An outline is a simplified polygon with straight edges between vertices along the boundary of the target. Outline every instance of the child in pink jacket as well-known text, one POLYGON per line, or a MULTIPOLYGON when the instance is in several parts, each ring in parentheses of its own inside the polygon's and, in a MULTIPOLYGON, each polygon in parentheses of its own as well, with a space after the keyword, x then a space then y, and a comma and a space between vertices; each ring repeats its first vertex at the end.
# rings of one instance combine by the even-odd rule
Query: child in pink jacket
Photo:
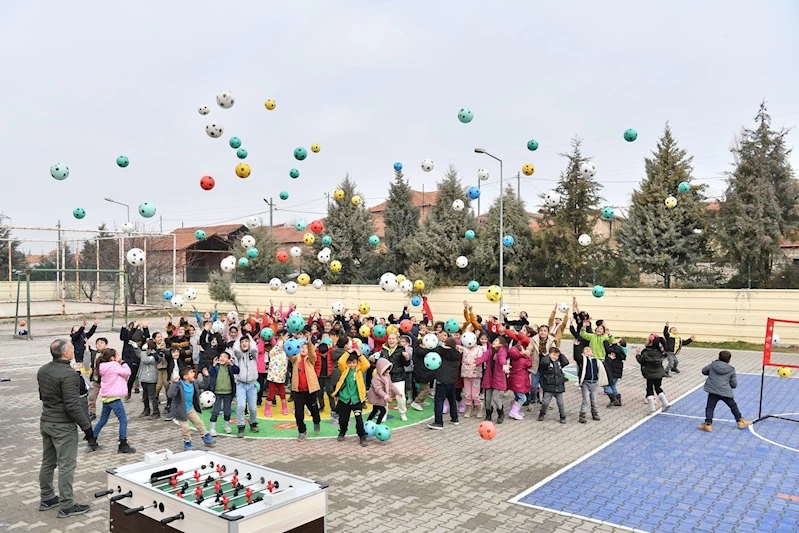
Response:
MULTIPOLYGON (((387 404, 390 400, 393 386, 390 374, 391 369, 393 365, 389 362, 387 358, 382 357, 377 359, 376 364, 376 370, 372 379, 370 387, 367 393, 367 400, 372 406, 372 410, 368 418, 369 422, 377 416, 377 424, 381 423, 387 411, 387 404)), ((394 390, 395 394, 400 392, 394 390)))
POLYGON ((480 397, 481 380, 483 373, 481 365, 475 362, 485 353, 487 347, 479 343, 471 347, 457 346, 462 355, 461 372, 461 376, 463 380, 463 390, 466 408, 464 416, 468 418, 472 416, 474 409, 474 416, 478 418, 483 416, 482 409, 482 403, 480 397))
MULTIPOLYGON (((96 372, 100 377, 100 390, 99 395, 103 404, 101 416, 93 430, 95 441, 106 423, 112 410, 119 421, 119 442, 118 453, 135 453, 135 449, 130 446, 127 441, 127 418, 122 398, 128 395, 127 381, 131 373, 130 367, 122 362, 122 358, 114 349, 106 348, 96 360, 96 372)), ((90 446, 90 451, 96 450, 100 446, 95 444, 94 448, 90 446)))

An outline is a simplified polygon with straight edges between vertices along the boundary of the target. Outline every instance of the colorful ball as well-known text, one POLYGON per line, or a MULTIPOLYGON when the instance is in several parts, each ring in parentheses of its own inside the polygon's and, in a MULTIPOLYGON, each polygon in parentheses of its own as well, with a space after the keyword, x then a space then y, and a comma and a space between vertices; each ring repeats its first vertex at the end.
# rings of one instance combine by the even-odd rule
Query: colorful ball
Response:
POLYGON ((369 311, 370 312, 371 308, 369 304, 365 302, 362 302, 358 307, 359 313, 363 315, 368 315, 369 311))
POLYGON ((478 429, 478 433, 482 439, 487 440, 491 440, 495 438, 497 431, 496 427, 493 422, 489 421, 484 421, 479 424, 478 429))
POLYGON ((530 176, 534 174, 535 170, 535 169, 534 165, 530 163, 526 163, 522 168, 522 173, 526 176, 530 176))
POLYGON ((368 338, 371 334, 371 329, 370 327, 366 325, 361 325, 358 331, 360 336, 366 338, 368 338))
POLYGON ((156 211, 156 207, 152 203, 148 202, 142 202, 138 207, 138 211, 141 216, 145 218, 150 218, 155 215, 156 211))
POLYGON ((792 372, 791 368, 787 367, 778 367, 777 372, 778 376, 781 377, 786 378, 791 376, 792 372))
POLYGON ((246 257, 240 257, 238 261, 238 266, 242 268, 245 268, 249 266, 249 259, 246 257))
POLYGON ((592 289, 592 295, 597 298, 601 298, 605 293, 605 288, 600 285, 595 285, 592 289))
POLYGON ((387 334, 387 330, 385 326, 378 324, 373 327, 373 331, 372 331, 374 338, 379 339, 377 340, 385 338, 387 334))
POLYGON ((237 149, 241 147, 242 143, 242 142, 239 138, 234 136, 230 138, 229 142, 229 146, 234 149, 237 149))
POLYGON ((475 200, 479 198, 481 193, 481 189, 475 186, 473 186, 468 189, 467 193, 470 199, 475 200))
POLYGON ((289 332, 294 334, 298 333, 304 329, 306 321, 300 316, 295 315, 290 317, 285 321, 286 328, 289 332))
POLYGON ((673 209, 677 204, 677 199, 673 196, 669 196, 665 199, 664 203, 668 209, 673 209))
POLYGON ((514 237, 510 235, 505 235, 503 238, 503 242, 504 246, 508 247, 513 246, 513 245, 515 241, 514 237))
POLYGON ((321 150, 321 146, 317 143, 313 143, 311 146, 311 151, 314 153, 319 153, 321 150))
POLYGON ((289 173, 290 177, 295 179, 299 177, 300 173, 298 169, 294 168, 292 168, 289 173))
POLYGON ((469 282, 467 286, 470 292, 476 292, 478 291, 480 287, 479 283, 475 280, 473 280, 469 282))
POLYGON ((268 327, 264 327, 266 328, 261 329, 260 334, 261 338, 265 341, 269 341, 273 338, 274 334, 273 330, 268 327))
POLYGON ((302 219, 298 219, 295 223, 295 229, 298 231, 303 231, 307 228, 307 223, 302 219))
POLYGON ((279 194, 279 198, 282 200, 287 200, 289 197, 289 193, 286 191, 281 191, 279 194))
POLYGON ((246 163, 240 163, 235 167, 235 172, 237 176, 243 179, 249 177, 251 173, 251 167, 246 163))
POLYGON ((358 195, 354 195, 351 199, 351 201, 352 205, 357 206, 361 204, 361 197, 358 195))
MULTIPOLYGON (((363 343, 359 340, 361 339, 356 339, 353 341, 358 341, 357 345, 362 355, 367 356, 369 356, 372 352, 372 351, 368 344, 363 343)), ((376 357, 380 357, 380 354, 377 354, 376 357)))
POLYGON ((502 290, 499 286, 493 285, 487 288, 486 293, 486 297, 489 301, 494 302, 499 302, 502 298, 502 290))
POLYGON ((333 260, 330 264, 330 270, 333 272, 340 272, 342 268, 342 266, 341 262, 337 260, 333 260))
POLYGON ((608 220, 613 220, 615 216, 615 212, 613 208, 611 207, 606 207, 602 209, 601 215, 603 219, 608 220))
POLYGON ((259 250, 254 247, 250 247, 252 248, 247 249, 246 253, 249 259, 254 259, 258 258, 259 254, 259 250))
POLYGON ((125 156, 118 156, 116 160, 117 165, 122 168, 126 168, 129 164, 129 158, 125 156))
POLYGON ((213 189, 215 185, 215 181, 211 176, 207 176, 207 175, 202 177, 200 181, 200 185, 202 189, 207 191, 213 189))
POLYGON ((424 364, 427 369, 433 371, 438 369, 441 365, 441 357, 438 353, 434 352, 430 352, 425 355, 424 360, 424 364))
POLYGON ((399 327, 400 331, 404 333, 410 333, 413 327, 413 323, 408 319, 403 319, 400 323, 399 327))
POLYGON ((625 130, 623 135, 624 139, 628 142, 632 142, 636 140, 638 135, 635 129, 630 128, 626 130, 625 130))
POLYGON ((309 228, 314 234, 318 234, 324 231, 324 225, 322 221, 320 220, 313 220, 309 226, 309 228))
POLYGON ((303 237, 303 241, 306 245, 311 246, 315 241, 315 237, 313 233, 306 233, 303 237))
POLYGON ((324 235, 322 239, 322 244, 325 246, 330 246, 332 243, 332 237, 328 235, 324 235))
POLYGON ((194 235, 196 240, 205 240, 207 235, 205 231, 201 229, 197 229, 199 230, 196 230, 194 235))
POLYGON ((411 305, 415 307, 417 307, 421 305, 422 303, 422 298, 418 296, 414 296, 411 300, 411 305))
POLYGON ((538 140, 532 139, 527 142, 527 146, 528 150, 533 151, 537 150, 539 146, 538 140))
POLYGON ((248 151, 244 148, 239 148, 237 151, 237 157, 240 159, 244 159, 247 157, 248 153, 248 151))
POLYGON ((463 123, 467 123, 471 122, 473 118, 473 114, 471 110, 467 108, 463 108, 459 111, 458 115, 458 119, 463 123))
POLYGON ((172 291, 170 290, 165 290, 163 293, 163 299, 166 300, 171 300, 174 295, 172 291))
POLYGON ((465 237, 470 240, 474 239, 476 234, 475 233, 474 231, 470 229, 465 232, 465 237))
POLYGON ((369 238, 369 244, 374 247, 379 245, 380 241, 379 237, 376 235, 371 235, 369 238))
POLYGON ((299 354, 303 343, 296 339, 292 339, 285 340, 284 344, 283 349, 286 355, 293 356, 299 354))
POLYGON ((397 326, 393 324, 391 324, 386 327, 387 334, 398 334, 399 330, 397 326))
POLYGON ((376 433, 377 426, 376 422, 370 420, 366 422, 364 422, 364 429, 366 433, 367 437, 371 437, 375 436, 375 431, 376 433))
POLYGON ((303 273, 299 275, 297 279, 297 283, 301 286, 306 286, 310 284, 310 277, 307 273, 303 273))
POLYGON ((453 334, 460 330, 460 325, 458 321, 454 318, 450 318, 444 323, 444 328, 448 333, 453 334))
POLYGON ((345 192, 344 190, 339 188, 334 191, 333 195, 336 200, 343 200, 345 197, 345 192))
POLYGON ((55 179, 60 181, 66 179, 69 175, 69 168, 65 165, 61 163, 57 163, 52 165, 50 171, 51 176, 55 179))
POLYGON ((391 429, 385 424, 379 424, 375 430, 375 437, 379 442, 384 442, 390 439, 391 433, 391 429))
POLYGON ((414 289, 417 291, 423 291, 425 287, 425 284, 423 280, 419 279, 418 279, 414 281, 414 289))
POLYGON ((276 108, 276 104, 275 100, 269 99, 267 99, 264 104, 266 109, 271 111, 275 109, 276 108))
POLYGON ((294 151, 294 158, 300 161, 304 160, 307 156, 307 152, 305 148, 301 147, 297 147, 294 151))
POLYGON ((86 213, 85 209, 83 208, 78 207, 73 210, 73 214, 74 218, 78 219, 82 219, 85 217, 86 213))
POLYGON ((393 166, 393 167, 396 172, 400 172, 402 170, 403 166, 401 162, 395 162, 393 166))
POLYGON ((690 192, 691 188, 692 188, 690 183, 686 181, 682 181, 678 186, 678 191, 681 193, 686 193, 690 192))
POLYGON ((277 252, 276 257, 277 261, 281 263, 284 263, 288 261, 288 255, 285 251, 281 250, 277 252))

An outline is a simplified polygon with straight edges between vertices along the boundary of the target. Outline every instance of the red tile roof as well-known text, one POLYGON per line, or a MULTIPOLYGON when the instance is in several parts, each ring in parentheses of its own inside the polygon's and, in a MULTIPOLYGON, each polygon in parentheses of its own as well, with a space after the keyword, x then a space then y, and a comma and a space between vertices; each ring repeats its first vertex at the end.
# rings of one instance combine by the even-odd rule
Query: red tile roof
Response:
MULTIPOLYGON (((438 193, 437 191, 418 191, 412 190, 412 197, 411 201, 413 205, 422 208, 435 206, 438 193)), ((374 215, 381 214, 384 212, 387 205, 387 200, 373 207, 369 211, 374 215)))
MULTIPOLYGON (((226 224, 228 225, 210 226, 201 226, 175 229, 172 233, 176 235, 176 250, 183 250, 187 249, 198 242, 194 235, 196 231, 201 229, 206 232, 206 238, 218 235, 223 238, 227 238, 228 235, 246 227, 242 224, 226 224)), ((157 251, 161 251, 172 250, 173 244, 172 240, 167 238, 152 239, 152 244, 148 243, 150 250, 157 251)))

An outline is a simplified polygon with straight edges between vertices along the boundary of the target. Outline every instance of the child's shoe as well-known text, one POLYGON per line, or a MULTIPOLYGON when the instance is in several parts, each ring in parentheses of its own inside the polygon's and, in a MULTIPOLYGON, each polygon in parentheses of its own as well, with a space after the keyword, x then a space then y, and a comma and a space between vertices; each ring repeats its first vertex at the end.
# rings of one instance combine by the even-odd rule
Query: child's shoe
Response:
POLYGON ((192 443, 191 441, 185 441, 184 444, 184 450, 187 451, 191 451, 193 450, 192 443))
POLYGON ((360 437, 359 442, 360 440, 360 444, 362 447, 366 447, 367 445, 367 441, 366 437, 360 437))
POLYGON ((449 402, 447 401, 445 401, 443 407, 443 413, 446 414, 449 412, 449 402))
POLYGON ((657 395, 660 400, 662 408, 662 412, 666 412, 670 409, 670 405, 665 395, 665 393, 661 392, 661 393, 657 395))
POLYGON ((211 433, 206 433, 202 438, 204 444, 209 447, 214 445, 213 444, 215 443, 215 439, 209 434, 211 433))
POLYGON ((738 428, 740 429, 744 429, 749 426, 752 425, 753 422, 745 420, 746 419, 742 418, 737 421, 738 428))
POLYGON ((483 406, 481 405, 475 407, 475 412, 474 417, 478 419, 483 417, 484 416, 483 411, 483 406))
POLYGON ((485 411, 485 416, 484 420, 486 421, 490 421, 492 420, 493 410, 492 408, 486 408, 485 411))
POLYGON ((518 404, 514 402, 511 407, 511 409, 508 415, 509 417, 514 419, 517 420, 521 420, 523 419, 519 411, 520 411, 521 406, 518 404))
POLYGON ((467 405, 464 414, 465 419, 466 418, 471 418, 472 416, 473 406, 471 405, 467 405))
POLYGON ((126 439, 123 439, 119 441, 118 453, 127 454, 135 453, 136 449, 130 446, 127 441, 126 439))
POLYGON ((217 433, 215 423, 211 423, 213 424, 210 428, 210 429, 209 433, 211 437, 216 437, 217 435, 217 433))
POLYGON ((542 407, 539 413, 538 417, 538 421, 543 421, 545 418, 546 413, 546 409, 542 407))
POLYGON ((561 415, 559 420, 560 424, 566 424, 566 419, 565 415, 561 415))
POLYGON ((314 424, 314 434, 319 434, 321 430, 321 425, 319 424, 314 424))
POLYGON ((225 421, 224 426, 224 431, 226 434, 230 434, 231 432, 231 428, 230 423, 229 421, 225 421))
POLYGON ((269 402, 267 402, 264 408, 264 413, 265 417, 270 418, 273 416, 271 410, 271 406, 269 402))
POLYGON ((466 409, 466 407, 463 401, 460 401, 458 405, 458 412, 460 413, 464 413, 466 409))
POLYGON ((502 424, 504 420, 504 408, 500 408, 502 409, 497 409, 497 424, 502 424))
POLYGON ((412 402, 410 405, 411 408, 418 411, 423 411, 423 406, 416 402, 412 402))
POLYGON ((646 399, 648 406, 648 411, 649 413, 653 413, 656 411, 655 406, 654 400, 655 400, 654 396, 650 396, 646 398, 646 399))
POLYGON ((337 437, 337 441, 339 442, 343 442, 345 439, 345 435, 341 433, 339 433, 339 435, 337 437))
POLYGON ((243 425, 239 425, 238 428, 237 438, 244 438, 245 434, 245 426, 243 425))
POLYGON ((160 410, 159 409, 155 409, 149 417, 149 420, 156 420, 161 418, 160 410))
POLYGON ((600 421, 601 420, 599 415, 597 411, 592 411, 592 419, 596 421, 600 421))
POLYGON ((580 412, 578 422, 583 424, 586 423, 586 413, 582 412, 580 412))
POLYGON ((254 433, 258 433, 259 431, 258 423, 256 422, 252 423, 250 423, 250 431, 254 433))
POLYGON ((282 413, 284 416, 288 415, 288 411, 287 402, 285 399, 281 399, 282 413))
POLYGON ((699 429, 706 432, 712 432, 712 424, 703 423, 697 428, 699 429))
POLYGON ((140 413, 139 418, 146 418, 150 416, 151 414, 151 412, 149 408, 145 408, 141 414, 140 413))

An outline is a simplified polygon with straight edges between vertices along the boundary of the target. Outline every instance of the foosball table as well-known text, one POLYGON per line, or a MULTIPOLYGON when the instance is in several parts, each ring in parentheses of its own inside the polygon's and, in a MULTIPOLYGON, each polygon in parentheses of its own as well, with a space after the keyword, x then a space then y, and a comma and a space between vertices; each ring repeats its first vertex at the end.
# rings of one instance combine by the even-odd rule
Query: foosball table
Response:
POLYGON ((327 508, 327 484, 317 482, 212 452, 190 451, 174 454, 164 450, 146 454, 144 462, 107 470, 108 489, 95 493, 97 498, 110 496, 110 531, 114 533, 182 532, 203 533, 324 533, 327 508))

